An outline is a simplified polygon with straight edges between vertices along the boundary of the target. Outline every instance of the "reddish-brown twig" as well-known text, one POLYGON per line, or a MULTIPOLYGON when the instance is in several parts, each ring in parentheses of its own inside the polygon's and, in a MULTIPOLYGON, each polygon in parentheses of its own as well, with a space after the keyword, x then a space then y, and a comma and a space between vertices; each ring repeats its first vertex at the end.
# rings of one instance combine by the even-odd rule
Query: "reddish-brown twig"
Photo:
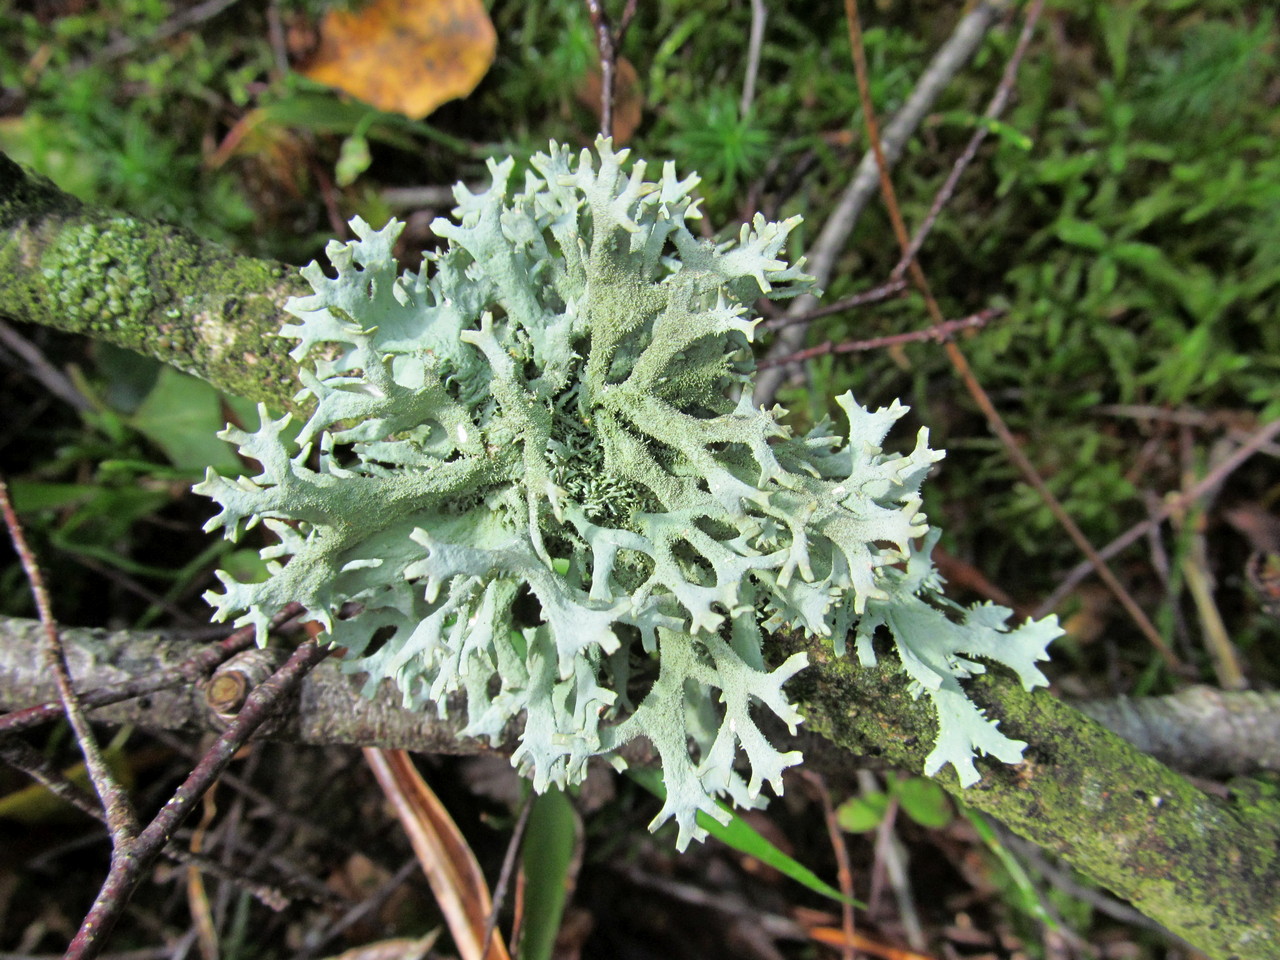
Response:
POLYGON ((60 771, 45 757, 19 737, 2 737, 0 741, 0 760, 34 780, 54 796, 92 818, 101 821, 105 819, 101 807, 90 794, 60 771))
POLYGON ((851 861, 825 779, 818 773, 804 768, 797 772, 808 784, 822 807, 824 820, 837 865, 837 880, 841 894, 845 898, 841 905, 842 930, 845 940, 840 946, 843 960, 854 960, 856 953, 856 933, 853 909, 853 885, 851 861))
POLYGON ((119 849, 113 849, 108 875, 94 903, 65 954, 66 960, 87 960, 98 955, 133 892, 165 845, 202 796, 258 728, 268 720, 311 668, 324 659, 328 652, 313 641, 307 641, 299 646, 283 667, 251 693, 243 708, 227 730, 220 736, 169 801, 143 830, 119 849))
POLYGON ((23 528, 12 506, 6 481, 0 476, 0 510, 30 585, 45 638, 44 656, 47 667, 55 679, 62 705, 84 758, 89 778, 102 804, 110 831, 113 849, 133 836, 139 827, 130 799, 111 772, 100 749, 72 683, 57 625, 53 617, 50 601, 37 560, 26 540, 23 528))
POLYGON ((927 238, 942 210, 952 197, 960 178, 976 155, 977 151, 989 132, 989 122, 998 119, 1008 104, 1020 65, 1028 48, 1043 7, 1043 0, 1033 0, 1028 8, 1015 49, 1006 65, 996 91, 983 115, 984 123, 980 124, 954 165, 947 179, 937 193, 926 216, 918 228, 907 249, 891 273, 891 279, 902 279, 927 238))
MULTIPOLYGON (((39 752, 17 737, 0 738, 0 759, 35 780, 53 795, 90 817, 105 824, 105 815, 93 796, 69 779, 39 752)), ((282 909, 289 903, 283 892, 273 885, 247 877, 205 856, 169 846, 161 852, 169 858, 230 882, 248 891, 263 903, 276 910, 282 909)))
POLYGON ((601 109, 600 132, 602 136, 611 137, 613 130, 612 122, 618 50, 636 12, 637 0, 628 0, 615 30, 611 25, 603 7, 603 0, 585 0, 596 36, 601 65, 601 109))
POLYGON ((780 358, 763 360, 758 363, 759 368, 798 363, 823 355, 862 352, 913 342, 944 342, 959 330, 981 327, 1005 311, 998 308, 988 308, 967 317, 950 320, 923 329, 865 340, 836 343, 831 341, 780 358))
MULTIPOLYGON (((1019 445, 954 341, 948 340, 942 345, 955 370, 1024 478, 1036 491, 1063 529, 1089 560, 1098 574, 1171 670, 1181 673, 1184 667, 1145 613, 1106 565, 1095 549, 1049 488, 1019 445)), ((859 94, 864 113, 864 120, 879 172, 881 189, 895 236, 905 257, 910 247, 910 241, 880 144, 879 130, 870 93, 868 72, 856 0, 844 0, 859 94)), ((935 325, 946 322, 917 259, 911 258, 908 269, 913 282, 924 299, 927 312, 935 325)))
MULTIPOLYGON (((895 298, 903 292, 907 282, 901 278, 851 296, 843 300, 814 309, 801 314, 793 315, 788 314, 765 321, 758 326, 757 330, 770 331, 798 324, 806 324, 818 319, 854 308, 895 298)), ((778 363, 770 357, 770 363, 762 363, 761 367, 778 363)))

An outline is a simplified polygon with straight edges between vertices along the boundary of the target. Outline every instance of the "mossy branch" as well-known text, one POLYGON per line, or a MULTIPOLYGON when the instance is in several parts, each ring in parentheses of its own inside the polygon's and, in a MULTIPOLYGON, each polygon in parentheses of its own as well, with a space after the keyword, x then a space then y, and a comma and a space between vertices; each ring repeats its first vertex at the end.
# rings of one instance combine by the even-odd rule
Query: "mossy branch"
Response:
POLYGON ((0 316, 89 336, 147 355, 202 378, 226 392, 288 410, 298 387, 295 362, 287 357, 288 345, 276 336, 285 317, 281 309, 285 301, 310 289, 292 265, 235 255, 178 227, 88 206, 0 153, 0 316))
MULTIPOLYGON (((964 804, 988 813, 1121 897, 1213 958, 1239 960, 1280 957, 1280 804, 1241 786, 1228 802, 1208 795, 1181 776, 1045 691, 1028 692, 1001 671, 994 671, 967 683, 969 695, 1007 734, 1030 743, 1020 764, 984 763, 981 782, 963 790, 949 768, 935 778, 964 804)), ((869 670, 799 637, 777 637, 774 659, 806 651, 813 665, 788 685, 811 730, 852 754, 878 756, 893 765, 918 771, 934 740, 934 718, 926 703, 912 699, 900 674, 881 665, 869 670)))

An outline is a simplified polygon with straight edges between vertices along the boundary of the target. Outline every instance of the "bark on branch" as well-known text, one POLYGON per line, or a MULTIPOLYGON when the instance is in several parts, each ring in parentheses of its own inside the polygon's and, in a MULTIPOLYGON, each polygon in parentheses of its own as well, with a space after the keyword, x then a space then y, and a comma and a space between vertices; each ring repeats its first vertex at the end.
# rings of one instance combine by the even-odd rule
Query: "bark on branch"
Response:
MULTIPOLYGON (((1029 742, 1021 764, 984 763, 985 773, 978 785, 962 790, 949 766, 935 779, 969 806, 991 813, 1017 833, 1052 852, 1213 958, 1244 960, 1280 957, 1280 803, 1242 784, 1229 802, 1207 795, 1181 776, 1043 690, 1027 694, 1014 679, 990 672, 967 685, 972 698, 1009 736, 1029 742)), ((826 644, 779 637, 778 654, 807 650, 812 665, 787 686, 813 730, 846 751, 881 756, 896 766, 919 771, 931 748, 936 728, 929 704, 911 697, 902 674, 884 666, 862 669, 852 659, 836 658, 826 644)))
MULTIPOLYGON (((980 784, 964 791, 948 768, 936 779, 966 804, 985 811, 1139 907, 1147 915, 1216 958, 1272 958, 1280 954, 1280 817, 1277 805, 1238 786, 1230 802, 1207 796, 1182 777, 1045 692, 1027 694, 1013 681, 990 674, 971 684, 971 693, 1008 734, 1029 742, 1025 762, 1015 767, 990 762, 980 784)), ((806 718, 806 726, 829 742, 827 751, 808 750, 808 762, 847 764, 852 757, 919 771, 934 739, 934 721, 929 706, 910 697, 900 674, 885 666, 869 670, 833 656, 824 642, 782 637, 776 643, 778 657, 803 649, 814 663, 787 686, 806 718)), ((487 744, 458 738, 463 711, 452 710, 449 721, 400 709, 395 691, 385 687, 373 701, 358 696, 359 681, 327 661, 305 678, 293 707, 265 735, 292 743, 364 745, 448 754, 489 751, 487 744)), ((80 688, 130 680, 173 667, 191 655, 191 645, 153 633, 66 629, 63 634, 71 669, 80 688)), ((40 668, 38 623, 0 618, 0 710, 26 706, 53 694, 52 684, 40 668)), ((94 712, 98 718, 153 728, 188 730, 220 729, 201 686, 185 686, 94 712)))
POLYGON ((291 410, 297 389, 296 364, 287 357, 288 345, 276 336, 285 315, 280 311, 287 298, 311 293, 296 268, 281 263, 239 256, 175 226, 90 207, 0 153, 0 316, 89 336, 150 356, 199 377, 232 394, 291 410))

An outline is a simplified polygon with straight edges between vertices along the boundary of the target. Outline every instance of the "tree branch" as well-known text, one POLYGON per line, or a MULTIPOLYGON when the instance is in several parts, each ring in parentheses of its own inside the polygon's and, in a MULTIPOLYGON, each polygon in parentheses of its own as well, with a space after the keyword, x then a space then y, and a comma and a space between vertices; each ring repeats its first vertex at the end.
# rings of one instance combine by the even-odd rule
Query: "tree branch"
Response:
MULTIPOLYGON (((301 681, 290 711, 272 720, 264 738, 300 744, 370 746, 430 753, 474 754, 492 749, 485 742, 460 738, 466 715, 460 704, 444 721, 431 714, 401 709, 399 694, 388 682, 372 700, 360 696, 361 680, 343 672, 336 662, 322 662, 301 681)), ((163 633, 64 628, 62 633, 68 664, 76 687, 83 691, 132 682, 158 674, 175 674, 194 651, 190 643, 165 639, 163 633)), ((206 696, 211 684, 188 683, 91 710, 94 721, 187 733, 220 733, 225 726, 206 696)), ((0 710, 16 710, 36 702, 56 698, 56 687, 40 661, 41 627, 37 621, 0 617, 0 710)))
MULTIPOLYGON (((1217 960, 1263 960, 1280 956, 1280 830, 1280 803, 1239 791, 1230 803, 1207 795, 1183 778, 1046 692, 1026 693, 1014 679, 990 672, 966 685, 970 696, 1007 734, 1030 743, 1020 765, 989 763, 979 784, 963 790, 949 766, 934 778, 965 804, 992 814, 1011 828, 1140 908, 1142 912, 1217 960)), ((787 685, 812 730, 851 753, 878 755, 896 766, 919 771, 933 743, 936 725, 929 703, 911 698, 904 675, 885 663, 869 669, 834 655, 825 642, 779 636, 776 659, 804 649, 813 664, 787 685)))
POLYGON ((311 293, 296 268, 281 263, 239 256, 172 225, 89 207, 0 153, 0 316, 93 337, 141 353, 203 378, 228 393, 293 410, 297 366, 287 355, 287 345, 276 337, 283 320, 282 306, 289 297, 311 293))
MULTIPOLYGON (((969 685, 972 696, 1010 735, 1030 742, 1024 763, 1012 767, 992 762, 979 785, 962 790, 949 768, 936 779, 965 803, 987 812, 1141 908, 1149 916, 1215 957, 1270 958, 1280 949, 1280 935, 1268 919, 1280 912, 1280 865, 1277 809, 1238 790, 1233 803, 1215 799, 1045 691, 1027 694, 1012 680, 988 674, 969 685)), ((852 759, 919 771, 933 742, 935 723, 930 706, 911 697, 900 674, 888 665, 868 669, 835 657, 825 642, 778 637, 777 658, 805 649, 814 665, 790 682, 788 692, 799 701, 808 729, 828 741, 825 750, 806 745, 808 763, 819 769, 847 766, 852 759)), ((272 721, 266 737, 297 743, 366 745, 436 753, 477 753, 492 750, 485 742, 460 739, 462 705, 445 719, 400 708, 398 694, 385 685, 373 701, 359 696, 360 681, 325 661, 303 679, 289 712, 272 721)), ((78 687, 120 682, 136 674, 169 668, 190 655, 189 645, 152 633, 66 629, 63 640, 78 687)), ((39 668, 39 623, 0 618, 0 709, 46 697, 53 691, 51 681, 39 668)), ((95 711, 98 719, 188 731, 220 729, 200 687, 192 686, 95 711)), ((1234 730, 1242 729, 1238 704, 1257 694, 1219 694, 1201 702, 1194 717, 1207 728, 1216 726, 1203 704, 1216 702, 1236 716, 1234 730)), ((1275 702, 1264 700, 1254 726, 1260 738, 1275 702)), ((1181 741, 1165 736, 1166 749, 1183 751, 1181 741)))

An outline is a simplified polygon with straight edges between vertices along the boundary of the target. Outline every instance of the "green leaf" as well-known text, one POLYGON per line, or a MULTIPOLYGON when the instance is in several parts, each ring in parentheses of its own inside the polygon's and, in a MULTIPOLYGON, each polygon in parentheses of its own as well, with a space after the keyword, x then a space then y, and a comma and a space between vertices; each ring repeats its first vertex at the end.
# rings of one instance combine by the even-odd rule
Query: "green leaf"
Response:
POLYGON ((205 382, 165 366, 160 374, 155 385, 130 419, 131 425, 159 447, 175 467, 195 473, 202 473, 208 468, 231 472, 240 470, 240 462, 231 445, 215 436, 224 423, 218 391, 205 382))
MULTIPOLYGON (((842 903, 848 903, 864 909, 867 904, 852 898, 846 898, 839 890, 823 881, 811 870, 780 850, 751 826, 733 810, 721 805, 728 818, 723 824, 702 812, 698 813, 699 825, 726 845, 771 867, 814 892, 842 903)), ((627 769, 627 776, 656 797, 665 800, 666 790, 663 784, 661 772, 655 769, 627 769)))
POLYGON ((47 483, 18 480, 12 480, 10 484, 13 506, 17 512, 22 513, 58 509, 81 504, 95 496, 101 491, 101 487, 90 484, 47 483))
POLYGON ((923 777, 911 777, 897 781, 895 788, 895 794, 904 813, 920 825, 932 829, 939 829, 949 824, 953 816, 953 809, 950 799, 941 786, 934 781, 923 777))
POLYGON ((849 798, 836 808, 837 821, 842 829, 851 833, 863 833, 877 829, 883 821, 889 805, 889 795, 884 792, 875 792, 849 798))
POLYGON ((523 860, 526 882, 524 923, 519 952, 520 960, 550 960, 561 923, 568 892, 570 870, 581 839, 581 825, 578 815, 566 794, 558 788, 553 788, 534 798, 523 845, 523 860))

